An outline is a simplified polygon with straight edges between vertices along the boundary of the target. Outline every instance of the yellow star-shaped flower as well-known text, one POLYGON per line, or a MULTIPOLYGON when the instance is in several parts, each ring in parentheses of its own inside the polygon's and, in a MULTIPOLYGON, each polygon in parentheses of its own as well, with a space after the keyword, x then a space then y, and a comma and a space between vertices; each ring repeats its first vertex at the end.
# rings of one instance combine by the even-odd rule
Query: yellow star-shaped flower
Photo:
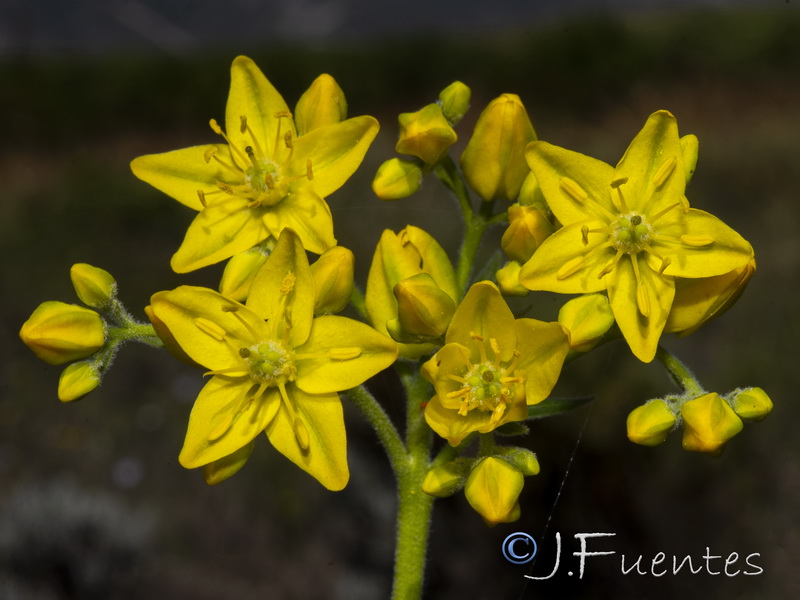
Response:
POLYGON ((277 237, 287 227, 295 230, 307 249, 318 254, 336 244, 330 210, 324 198, 339 188, 359 166, 378 129, 378 122, 370 116, 362 116, 313 128, 299 136, 292 115, 283 99, 251 59, 239 55, 231 66, 231 84, 226 111, 226 133, 213 119, 210 126, 226 143, 197 146, 160 154, 142 156, 132 160, 131 167, 137 177, 199 212, 187 232, 183 243, 171 260, 175 272, 188 272, 223 260, 251 248, 271 235, 277 237))
POLYGON ((753 258, 752 246, 737 233, 717 218, 703 211, 689 208, 685 195, 686 176, 676 120, 668 111, 659 111, 650 116, 644 127, 634 139, 616 168, 590 157, 542 142, 533 142, 527 148, 526 157, 548 203, 563 227, 544 242, 520 271, 520 283, 528 289, 568 293, 589 293, 607 290, 614 316, 622 333, 635 355, 644 362, 652 361, 674 299, 676 277, 691 278, 709 277, 728 273, 745 265, 753 258))
POLYGON ((205 288, 185 286, 152 296, 151 310, 192 360, 209 369, 211 378, 195 401, 179 460, 186 469, 205 466, 243 450, 263 430, 275 448, 331 490, 343 489, 349 478, 342 407, 337 392, 356 386, 391 364, 397 356, 396 342, 364 324, 338 315, 313 318, 315 293, 312 275, 299 237, 290 229, 285 229, 275 248, 255 278, 246 306, 205 288))

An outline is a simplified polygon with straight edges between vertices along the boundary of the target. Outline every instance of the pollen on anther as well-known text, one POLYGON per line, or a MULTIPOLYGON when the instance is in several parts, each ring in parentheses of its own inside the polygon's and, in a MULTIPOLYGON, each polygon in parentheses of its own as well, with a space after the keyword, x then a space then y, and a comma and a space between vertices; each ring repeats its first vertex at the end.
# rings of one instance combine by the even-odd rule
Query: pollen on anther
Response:
POLYGON ((684 245, 692 247, 702 247, 710 245, 714 243, 714 238, 710 236, 704 235, 683 235, 679 238, 684 245))
POLYGON ((307 162, 306 166, 307 174, 307 179, 310 181, 314 179, 314 176, 312 168, 312 164, 311 159, 308 159, 307 162))
POLYGON ((202 317, 198 317, 193 320, 194 325, 199 329, 216 340, 219 341, 223 341, 225 337, 225 330, 217 324, 209 320, 202 317))
POLYGON ((572 199, 581 204, 583 204, 589 197, 588 193, 575 181, 567 177, 561 177, 559 184, 562 190, 568 194, 572 199))
POLYGON ((578 272, 584 266, 584 257, 574 257, 562 265, 556 273, 556 279, 561 280, 568 278, 578 272))
POLYGON ((677 164, 677 160, 675 156, 672 156, 663 162, 654 175, 652 181, 655 187, 659 187, 664 183, 674 170, 677 164))
POLYGON ((207 207, 207 202, 205 197, 205 193, 202 190, 198 189, 197 192, 198 197, 201 204, 204 208, 207 207))
POLYGON ((280 292, 281 295, 287 295, 293 290, 296 280, 295 274, 290 272, 285 275, 281 283, 280 292))
POLYGON ((582 241, 584 246, 588 245, 589 241, 588 236, 589 232, 589 228, 587 225, 583 225, 581 228, 582 241))
POLYGON ((216 120, 212 118, 209 122, 211 128, 214 132, 215 133, 219 135, 222 135, 222 130, 216 120))
POLYGON ((284 135, 284 141, 286 148, 291 149, 292 149, 293 145, 293 140, 291 132, 286 132, 284 135))

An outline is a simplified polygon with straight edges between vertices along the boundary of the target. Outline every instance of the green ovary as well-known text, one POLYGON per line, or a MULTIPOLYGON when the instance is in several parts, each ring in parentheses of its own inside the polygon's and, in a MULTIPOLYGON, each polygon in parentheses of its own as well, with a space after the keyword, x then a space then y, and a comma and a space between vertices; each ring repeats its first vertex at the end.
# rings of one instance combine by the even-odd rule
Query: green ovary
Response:
POLYGON ((612 235, 612 241, 613 245, 617 250, 630 254, 636 254, 648 247, 652 231, 651 226, 645 221, 643 216, 635 213, 633 213, 620 217, 615 223, 612 235))
POLYGON ((295 379, 296 371, 293 353, 280 342, 274 340, 270 340, 240 350, 240 355, 247 363, 252 378, 260 383, 270 386, 278 386, 295 379))

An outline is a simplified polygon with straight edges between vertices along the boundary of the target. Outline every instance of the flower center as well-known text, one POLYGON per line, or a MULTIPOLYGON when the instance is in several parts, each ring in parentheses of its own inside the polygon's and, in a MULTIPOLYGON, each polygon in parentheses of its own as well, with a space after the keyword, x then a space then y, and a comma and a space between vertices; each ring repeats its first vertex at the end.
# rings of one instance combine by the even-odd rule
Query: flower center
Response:
POLYGON ((247 364, 251 377, 256 381, 269 387, 282 385, 289 381, 294 381, 296 377, 296 367, 293 352, 281 342, 276 340, 268 340, 248 347, 244 347, 239 350, 239 354, 247 364))
POLYGON ((212 159, 232 175, 228 181, 216 181, 217 189, 210 191, 197 190, 202 206, 207 206, 206 196, 222 193, 246 199, 251 208, 262 206, 274 206, 283 200, 289 193, 291 184, 302 179, 313 180, 313 173, 310 158, 307 162, 305 172, 297 175, 289 175, 289 168, 293 153, 293 137, 291 131, 281 132, 281 123, 284 118, 292 118, 289 112, 278 112, 273 115, 278 121, 273 148, 262 148, 255 134, 248 124, 246 116, 241 116, 240 133, 249 137, 250 143, 242 148, 233 142, 213 118, 210 122, 211 129, 227 142, 232 154, 239 158, 238 162, 231 163, 218 156, 217 147, 209 146, 205 152, 204 158, 208 164, 212 159))
POLYGON ((635 212, 632 212, 626 215, 620 216, 612 226, 611 242, 614 248, 619 251, 629 254, 636 254, 649 247, 649 243, 653 231, 652 227, 643 216, 635 212))

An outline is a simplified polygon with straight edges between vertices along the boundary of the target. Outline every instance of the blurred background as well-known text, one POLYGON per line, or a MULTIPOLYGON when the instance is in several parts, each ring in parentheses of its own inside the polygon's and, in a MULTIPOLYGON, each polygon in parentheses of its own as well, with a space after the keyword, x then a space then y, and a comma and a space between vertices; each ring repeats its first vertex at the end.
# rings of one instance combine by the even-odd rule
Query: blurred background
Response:
MULTIPOLYGON (((746 426, 718 459, 682 451, 679 432, 658 448, 637 447, 625 439, 625 415, 645 400, 674 391, 658 364, 642 365, 620 344, 611 344, 566 368, 558 395, 595 393, 595 402, 566 417, 535 422, 524 444, 538 453, 543 472, 525 482, 521 521, 488 529, 461 494, 435 503, 425 598, 675 598, 785 599, 800 597, 800 460, 797 350, 800 244, 797 187, 800 128, 800 11, 795 0, 542 2, 310 0, 202 2, 194 0, 4 0, 0 7, 0 107, 4 144, 0 149, 0 297, 0 599, 223 598, 367 599, 389 597, 395 502, 391 473, 379 443, 358 412, 345 402, 352 480, 344 492, 331 494, 261 441, 247 467, 216 488, 177 464, 189 411, 202 382, 200 374, 147 347, 125 346, 99 390, 67 407, 55 397, 59 370, 38 361, 17 339, 20 325, 43 300, 76 301, 68 276, 73 262, 89 262, 115 274, 123 302, 141 318, 151 293, 186 283, 216 287, 219 267, 179 277, 167 265, 194 213, 132 177, 127 163, 135 156, 215 141, 207 119, 224 117, 231 60, 238 54, 251 55, 291 105, 320 72, 332 73, 347 95, 350 115, 371 114, 381 120, 381 132, 356 176, 330 198, 339 243, 355 250, 361 285, 381 230, 413 224, 429 229, 454 256, 460 226, 449 197, 431 179, 416 197, 388 204, 374 198, 368 186, 378 164, 394 155, 398 112, 416 111, 456 78, 473 87, 472 108, 458 129, 457 157, 485 103, 503 92, 520 94, 540 138, 615 163, 650 113, 663 107, 676 114, 681 131, 700 138, 700 161, 687 195, 694 206, 713 212, 753 243, 759 270, 736 307, 689 338, 667 338, 664 343, 690 365, 708 390, 724 393, 739 386, 761 385, 775 401, 774 413, 763 423, 746 426), (629 567, 641 554, 643 570, 659 552, 705 565, 703 554, 740 557, 734 572, 752 552, 763 575, 621 574, 620 553, 629 567), (501 540, 514 531, 530 532, 540 543, 541 555, 534 567, 509 565, 500 553, 501 540), (566 563, 579 548, 573 535, 585 532, 616 533, 588 549, 617 551, 615 556, 589 558, 583 579, 566 575, 566 563), (556 531, 562 533, 562 570, 549 581, 526 581, 523 574, 546 575, 553 569, 556 531)), ((370 385, 399 423, 403 402, 396 379, 386 374, 370 385)), ((546 295, 536 303, 536 317, 554 318, 560 302, 546 295)), ((711 571, 722 571, 724 558, 711 563, 711 571)))

